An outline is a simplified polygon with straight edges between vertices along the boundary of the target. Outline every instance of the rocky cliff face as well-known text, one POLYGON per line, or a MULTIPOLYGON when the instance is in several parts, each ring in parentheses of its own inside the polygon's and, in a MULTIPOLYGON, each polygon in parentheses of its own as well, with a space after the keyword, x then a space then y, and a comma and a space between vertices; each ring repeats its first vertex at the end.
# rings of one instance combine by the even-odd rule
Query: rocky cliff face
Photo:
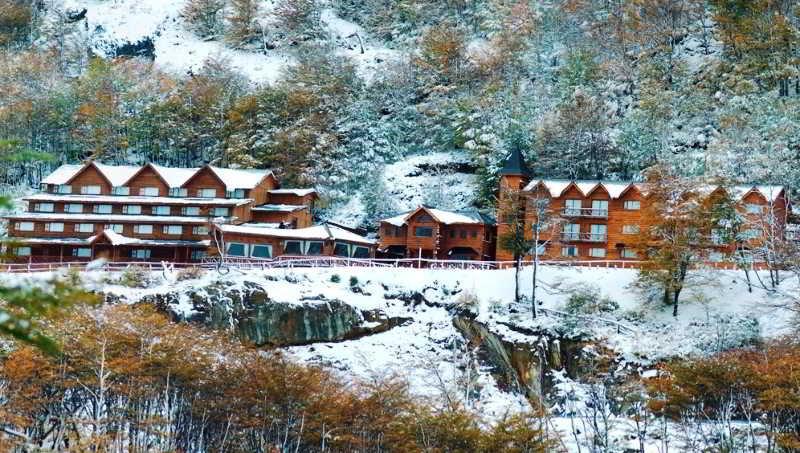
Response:
POLYGON ((177 320, 201 323, 215 329, 230 330, 243 339, 258 346, 290 346, 324 342, 342 341, 385 331, 403 323, 408 318, 388 317, 380 310, 362 311, 340 300, 330 300, 321 295, 314 298, 304 298, 296 302, 286 302, 274 300, 266 288, 250 282, 237 286, 219 282, 208 286, 194 289, 188 292, 159 294, 141 299, 141 303, 151 303, 168 312, 177 320), (187 304, 191 305, 191 315, 175 308, 187 304))
MULTIPOLYGON (((485 361, 493 367, 493 373, 499 384, 507 390, 525 394, 529 399, 543 401, 551 387, 549 371, 566 369, 567 375, 573 377, 580 375, 585 365, 583 350, 587 343, 583 341, 556 337, 546 333, 524 332, 531 340, 524 342, 518 342, 507 340, 484 324, 462 314, 453 318, 453 324, 460 331, 473 347, 478 347, 485 361)), ((505 326, 513 329, 513 326, 505 326)))

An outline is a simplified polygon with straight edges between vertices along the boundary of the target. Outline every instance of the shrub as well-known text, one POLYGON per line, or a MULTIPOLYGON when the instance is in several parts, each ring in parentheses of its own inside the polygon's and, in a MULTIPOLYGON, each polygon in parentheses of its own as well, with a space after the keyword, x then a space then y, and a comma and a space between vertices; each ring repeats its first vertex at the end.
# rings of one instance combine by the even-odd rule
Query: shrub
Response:
POLYGON ((461 292, 455 302, 456 306, 460 308, 468 311, 477 312, 479 308, 480 301, 477 295, 470 291, 466 290, 461 292))
POLYGON ((594 287, 585 287, 573 290, 568 300, 565 308, 568 313, 576 315, 594 314, 609 313, 617 310, 620 306, 614 301, 601 295, 599 290, 594 287))
POLYGON ((121 273, 118 283, 120 285, 128 287, 146 287, 150 282, 149 270, 139 266, 130 266, 121 273))
POLYGON ((178 270, 177 279, 179 281, 198 279, 205 274, 205 270, 200 267, 189 267, 178 270))
POLYGON ((349 283, 350 287, 356 287, 359 285, 359 281, 357 277, 355 276, 351 276, 349 280, 349 283))
POLYGON ((332 276, 331 274, 330 281, 333 283, 338 283, 341 281, 341 277, 337 274, 333 274, 332 276))

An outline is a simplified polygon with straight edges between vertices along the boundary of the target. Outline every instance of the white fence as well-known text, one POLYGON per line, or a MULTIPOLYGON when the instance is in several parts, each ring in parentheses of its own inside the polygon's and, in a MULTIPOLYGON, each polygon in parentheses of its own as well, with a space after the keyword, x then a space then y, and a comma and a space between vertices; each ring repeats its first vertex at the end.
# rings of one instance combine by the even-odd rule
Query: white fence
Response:
MULTIPOLYGON (((325 268, 338 267, 395 268, 406 268, 484 270, 510 268, 516 264, 512 261, 485 261, 417 259, 362 259, 335 257, 283 256, 273 259, 226 258, 222 261, 213 259, 208 259, 198 263, 139 262, 42 262, 16 263, 0 263, 0 272, 15 273, 51 272, 62 269, 73 269, 81 271, 101 270, 106 271, 122 271, 131 267, 137 267, 157 271, 167 268, 177 269, 192 268, 217 269, 223 268, 249 270, 284 268, 325 268)), ((554 261, 540 261, 541 266, 573 266, 619 268, 637 268, 640 261, 620 260, 558 260, 554 261)), ((523 262, 523 266, 529 266, 531 262, 523 262)))

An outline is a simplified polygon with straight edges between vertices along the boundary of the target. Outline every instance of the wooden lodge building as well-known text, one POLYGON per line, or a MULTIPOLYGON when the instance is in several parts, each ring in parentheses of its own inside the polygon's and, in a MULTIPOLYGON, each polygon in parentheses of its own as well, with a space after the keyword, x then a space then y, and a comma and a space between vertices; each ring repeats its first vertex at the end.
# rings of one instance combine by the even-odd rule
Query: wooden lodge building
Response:
MULTIPOLYGON (((510 156, 500 174, 500 189, 498 211, 498 238, 510 230, 509 223, 502 220, 511 196, 521 196, 523 203, 518 203, 525 211, 525 238, 533 242, 534 230, 540 212, 551 219, 551 226, 540 229, 537 253, 548 259, 591 260, 639 260, 632 244, 640 230, 648 226, 643 224, 642 211, 648 204, 646 185, 642 183, 627 182, 542 179, 531 179, 520 153, 516 152, 510 156)), ((784 186, 756 185, 752 186, 736 186, 726 189, 733 192, 727 195, 737 203, 740 213, 750 226, 745 232, 752 247, 764 233, 757 227, 760 221, 781 234, 785 231, 789 202, 784 186)), ((712 233, 713 250, 708 253, 709 262, 725 261, 735 248, 734 244, 722 242, 721 234, 712 233)), ((514 260, 513 253, 498 246, 496 260, 514 260)), ((709 197, 726 191, 721 187, 702 187, 702 191, 709 197)))
POLYGON ((221 168, 209 165, 199 168, 173 168, 150 164, 142 166, 113 166, 91 161, 81 165, 62 165, 42 181, 40 193, 23 198, 27 204, 26 212, 7 215, 8 227, 8 249, 17 261, 54 262, 89 260, 101 258, 118 261, 160 261, 189 262, 202 260, 215 246, 211 232, 215 224, 234 225, 257 225, 261 228, 302 230, 311 227, 316 193, 313 189, 283 189, 272 171, 221 168))
POLYGON ((423 258, 445 260, 494 260, 495 234, 494 220, 476 210, 453 212, 422 206, 414 210, 380 221, 380 236, 379 251, 385 256, 393 258, 423 258))

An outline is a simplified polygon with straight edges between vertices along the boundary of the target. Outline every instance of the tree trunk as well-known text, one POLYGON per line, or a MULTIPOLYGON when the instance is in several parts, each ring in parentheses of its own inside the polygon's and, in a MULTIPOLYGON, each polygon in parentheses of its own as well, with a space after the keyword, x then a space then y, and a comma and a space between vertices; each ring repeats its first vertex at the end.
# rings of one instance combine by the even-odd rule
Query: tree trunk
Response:
POLYGON ((515 302, 520 302, 521 297, 520 296, 520 281, 521 261, 521 257, 517 256, 515 259, 515 302))

